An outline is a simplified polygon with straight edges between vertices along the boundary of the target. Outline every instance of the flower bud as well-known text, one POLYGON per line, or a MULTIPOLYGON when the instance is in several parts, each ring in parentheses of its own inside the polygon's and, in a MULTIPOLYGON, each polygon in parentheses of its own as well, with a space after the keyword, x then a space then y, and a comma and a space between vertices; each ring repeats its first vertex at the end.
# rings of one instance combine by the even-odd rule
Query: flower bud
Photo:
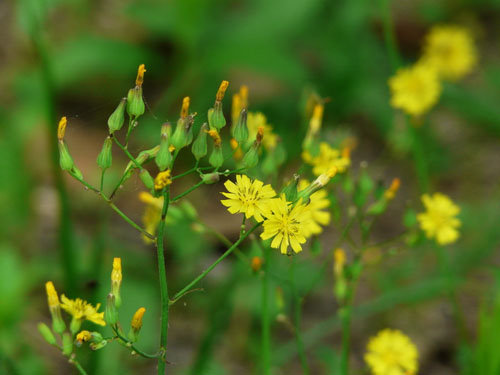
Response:
POLYGON ((170 177, 171 173, 169 169, 165 170, 165 171, 158 173, 154 181, 154 186, 155 190, 161 190, 172 183, 172 181, 170 177))
POLYGON ((192 152, 196 159, 197 160, 199 160, 207 155, 207 133, 208 127, 206 123, 204 123, 201 127, 197 137, 195 140, 192 145, 192 152))
POLYGON ((215 168, 219 168, 223 165, 224 159, 221 146, 220 145, 218 146, 214 146, 214 147, 211 154, 209 158, 209 163, 215 168))
POLYGON ((251 261, 251 267, 253 271, 254 272, 258 272, 262 267, 263 262, 261 257, 257 256, 254 256, 251 261))
POLYGON ((144 307, 140 307, 134 314, 131 321, 131 328, 128 334, 128 337, 131 342, 136 342, 138 338, 138 336, 142 327, 143 321, 143 316, 146 310, 144 307))
POLYGON ((231 138, 230 141, 230 146, 233 151, 233 158, 238 161, 239 160, 241 160, 243 156, 243 153, 241 148, 236 140, 237 139, 231 138))
POLYGON ((62 351, 63 355, 68 356, 69 356, 72 354, 73 350, 73 342, 70 334, 66 332, 65 332, 62 337, 62 351))
POLYGON ((246 109, 242 109, 238 120, 236 124, 232 127, 231 132, 231 133, 233 137, 239 144, 243 144, 247 141, 249 133, 247 125, 247 111, 246 109))
POLYGON ((122 275, 121 258, 117 257, 116 256, 113 260, 113 266, 111 274, 111 293, 115 296, 115 300, 116 306, 117 308, 121 306, 120 288, 122 280, 122 275))
POLYGON ((81 171, 75 166, 74 166, 72 170, 72 172, 76 178, 81 179, 79 180, 83 180, 83 175, 81 171))
POLYGON ((146 71, 145 66, 144 64, 140 64, 138 68, 138 70, 136 78, 136 86, 137 86, 141 87, 143 83, 144 79, 144 74, 146 71))
POLYGON ((289 202, 294 202, 297 200, 298 196, 298 189, 299 175, 295 174, 290 182, 282 189, 281 194, 285 194, 286 200, 289 202))
POLYGON ((60 140, 58 144, 59 148, 59 160, 61 169, 66 171, 70 171, 74 168, 74 163, 72 158, 68 151, 66 143, 62 140, 60 140))
POLYGON ((116 304, 115 295, 111 293, 107 295, 107 301, 104 318, 105 317, 106 324, 112 325, 116 324, 118 320, 118 312, 116 306, 116 304))
POLYGON ((108 136, 105 140, 101 151, 99 155, 98 154, 97 162, 98 166, 104 171, 110 167, 111 167, 112 163, 112 140, 110 136, 108 136))
POLYGON ((259 160, 258 153, 262 140, 263 136, 263 127, 259 127, 257 132, 256 139, 251 147, 244 156, 242 161, 244 166, 247 168, 252 168, 256 166, 259 160))
POLYGON ((139 176, 141 180, 146 187, 147 189, 151 190, 154 188, 155 184, 153 179, 149 172, 145 169, 141 169, 140 173, 139 171, 139 176))
POLYGON ((124 121, 124 115, 125 109, 127 102, 127 98, 122 98, 122 99, 115 110, 108 119, 108 123, 109 133, 112 134, 116 131, 120 130, 122 128, 124 121))
POLYGON ((212 172, 214 173, 202 174, 201 173, 201 178, 205 184, 213 184, 218 182, 220 178, 220 174, 217 172, 212 172))
POLYGON ((86 342, 90 340, 91 340, 92 336, 91 332, 90 332, 86 330, 81 330, 76 336, 76 344, 78 347, 82 345, 82 343, 86 342))
POLYGON ((59 142, 60 141, 62 141, 64 139, 67 122, 67 120, 66 116, 63 116, 60 120, 58 124, 57 134, 59 142))
POLYGON ((214 106, 214 108, 210 108, 208 112, 208 122, 211 129, 215 129, 219 130, 223 128, 226 124, 226 122, 222 109, 222 103, 220 102, 216 102, 214 106))
POLYGON ((49 310, 51 314, 52 320, 52 328, 56 333, 61 334, 65 330, 66 326, 61 316, 61 310, 58 295, 52 282, 49 281, 45 284, 46 288, 47 298, 49 310))
POLYGON ((180 114, 180 118, 183 119, 187 117, 189 113, 190 99, 189 97, 184 97, 183 100, 180 114))
POLYGON ((388 200, 392 200, 399 189, 400 185, 400 179, 398 178, 394 178, 391 183, 390 187, 384 193, 384 197, 388 200))
POLYGON ((171 144, 178 150, 186 146, 192 142, 193 135, 192 132, 192 127, 196 113, 190 115, 185 118, 180 118, 177 123, 176 128, 173 135, 172 134, 171 144))
POLYGON ((45 341, 51 345, 57 345, 56 339, 53 333, 48 326, 44 323, 39 323, 37 327, 39 332, 45 340, 45 341))
POLYGON ((172 159, 171 153, 169 149, 169 130, 171 124, 167 123, 162 125, 161 132, 161 136, 160 147, 156 156, 155 161, 160 171, 167 169, 171 163, 172 159))
POLYGON ((145 110, 145 106, 142 95, 142 86, 137 86, 129 90, 127 98, 127 113, 132 117, 137 118, 144 114, 145 110))

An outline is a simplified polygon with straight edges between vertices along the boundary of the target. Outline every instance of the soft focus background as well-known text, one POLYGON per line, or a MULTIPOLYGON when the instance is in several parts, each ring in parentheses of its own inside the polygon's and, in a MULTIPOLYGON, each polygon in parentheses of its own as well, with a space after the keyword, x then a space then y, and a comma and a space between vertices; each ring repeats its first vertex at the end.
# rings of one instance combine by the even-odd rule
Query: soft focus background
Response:
MULTIPOLYGON (((69 116, 66 140, 77 165, 89 180, 97 181, 100 173, 95 161, 107 132, 106 119, 133 84, 138 64, 147 64, 144 92, 148 107, 130 147, 135 150, 147 148, 156 143, 161 123, 177 118, 182 97, 189 94, 193 108, 203 120, 222 78, 231 81, 224 107, 230 117, 230 97, 243 83, 250 87, 250 110, 261 110, 282 137, 290 160, 288 176, 296 170, 304 126, 303 100, 311 90, 331 99, 325 107, 325 131, 349 133, 357 137, 358 146, 353 153, 353 170, 366 160, 372 178, 386 182, 401 177, 402 191, 375 230, 375 237, 381 241, 403 231, 402 216, 406 205, 419 206, 419 193, 403 117, 390 107, 387 79, 393 74, 384 39, 383 25, 391 10, 398 44, 405 61, 414 61, 421 52, 422 38, 433 24, 458 23, 471 29, 479 50, 479 64, 473 73, 459 83, 446 85, 439 105, 431 112, 423 137, 430 170, 432 191, 443 191, 462 207, 462 239, 444 250, 428 243, 412 249, 393 248, 390 255, 373 259, 360 285, 353 329, 353 367, 360 370, 367 339, 385 326, 404 330, 420 348, 422 374, 500 374, 500 314, 499 289, 500 157, 500 0, 422 0, 418 1, 360 0, 217 0, 5 0, 0 2, 0 374, 69 374, 73 371, 58 351, 47 345, 36 330, 38 321, 49 321, 43 282, 53 279, 58 290, 102 303, 108 290, 112 256, 122 256, 124 269, 122 321, 127 322, 138 305, 147 307, 141 345, 152 352, 158 343, 159 297, 154 249, 93 194, 60 172, 52 150, 59 116, 69 116), (457 328, 448 294, 455 290, 463 324, 457 328)), ((258 279, 245 264, 233 257, 223 262, 201 285, 206 291, 188 296, 171 310, 169 341, 169 374, 258 374, 260 296, 258 279)), ((314 287, 304 300, 303 330, 313 374, 332 374, 339 341, 337 307, 332 291, 331 262, 323 270, 321 263, 330 257, 332 243, 339 234, 334 225, 323 238, 323 258, 303 253, 298 271, 304 292, 314 287)), ((177 290, 225 250, 213 237, 198 234, 182 219, 168 227, 167 268, 171 290, 177 290)), ((156 363, 132 357, 116 344, 91 355, 86 347, 78 350, 90 374, 152 374, 156 363)), ((219 204, 221 184, 204 187, 188 197, 205 219, 232 239, 238 236, 239 224, 219 204)), ((300 374, 293 337, 286 326, 276 321, 273 325, 273 362, 275 374, 300 374)), ((142 185, 134 176, 119 195, 116 203, 139 222, 144 208, 137 198, 142 185)), ((112 172, 117 179, 128 161, 116 152, 112 172)), ((276 273, 286 266, 286 258, 275 256, 276 273)), ((172 189, 180 193, 192 182, 188 179, 172 189)), ((190 156, 178 164, 190 168, 190 156)), ((272 287, 288 287, 276 279, 272 287)))

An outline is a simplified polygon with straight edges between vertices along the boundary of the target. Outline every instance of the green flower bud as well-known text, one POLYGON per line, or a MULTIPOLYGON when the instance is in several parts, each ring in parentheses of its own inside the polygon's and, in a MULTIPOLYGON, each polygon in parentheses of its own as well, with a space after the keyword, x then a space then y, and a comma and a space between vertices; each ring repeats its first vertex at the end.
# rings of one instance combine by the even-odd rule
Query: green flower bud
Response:
POLYGON ((93 351, 101 349, 107 345, 107 340, 103 340, 97 343, 91 342, 89 346, 93 351))
POLYGON ((243 144, 247 141, 249 134, 249 132, 247 126, 247 111, 246 109, 242 109, 238 120, 236 124, 232 126, 231 133, 233 137, 239 144, 243 144))
POLYGON ((74 163, 72 158, 67 148, 66 143, 62 140, 60 140, 58 144, 59 146, 59 155, 60 159, 59 160, 61 169, 66 171, 70 171, 74 168, 74 163))
POLYGON ((215 173, 202 174, 201 177, 204 183, 207 184, 213 184, 219 181, 220 177, 220 174, 217 172, 213 172, 215 173))
POLYGON ((62 339, 62 351, 63 355, 68 356, 69 356, 72 354, 73 350, 73 342, 72 338, 70 334, 66 332, 66 333, 63 334, 62 339))
POLYGON ((192 129, 191 129, 194 122, 194 117, 197 113, 189 115, 185 118, 181 118, 178 120, 177 125, 171 140, 171 144, 178 150, 190 144, 193 138, 192 129))
POLYGON ((164 171, 170 165, 172 160, 172 156, 169 149, 169 138, 168 140, 170 124, 166 123, 166 124, 162 125, 161 136, 160 147, 156 156, 155 161, 160 171, 164 171))
POLYGON ((53 333, 47 325, 43 323, 39 323, 37 327, 39 329, 38 330, 44 339, 51 345, 57 345, 57 343, 55 337, 53 333))
POLYGON ((215 168, 219 168, 223 165, 224 159, 221 146, 219 145, 215 145, 209 158, 209 163, 215 168))
POLYGON ((258 153, 258 147, 256 147, 252 146, 247 152, 244 156, 242 160, 243 165, 247 168, 251 168, 255 167, 258 163, 259 158, 258 153))
POLYGON ((120 130, 122 128, 124 121, 124 115, 125 109, 127 102, 127 98, 122 98, 122 99, 119 104, 115 110, 108 119, 108 126, 110 134, 112 134, 116 131, 120 130))
POLYGON ((197 160, 199 160, 207 155, 207 132, 208 128, 207 123, 204 123, 201 127, 197 137, 195 141, 193 142, 192 147, 192 152, 196 159, 197 160))
POLYGON ((147 189, 152 190, 154 189, 154 179, 146 169, 142 169, 139 174, 141 181, 143 182, 147 189))
POLYGON ((298 189, 299 175, 295 174, 292 179, 281 191, 282 194, 285 194, 286 200, 290 202, 294 202, 297 200, 298 196, 298 189))
POLYGON ((218 131, 223 128, 226 124, 226 122, 222 109, 222 103, 216 101, 214 108, 209 109, 208 114, 208 119, 209 125, 211 129, 214 128, 218 130, 218 131))
POLYGON ((107 324, 112 325, 116 324, 118 320, 118 312, 116 308, 116 304, 115 297, 111 292, 107 297, 107 301, 106 306, 105 313, 104 317, 107 324))
POLYGON ((73 318, 70 323, 70 331, 74 336, 79 330, 80 332, 81 324, 82 323, 80 319, 73 318))
POLYGON ((145 110, 145 106, 142 95, 142 86, 137 86, 134 88, 129 90, 127 98, 127 113, 131 116, 136 118, 144 114, 145 110))
POLYGON ((101 151, 99 155, 98 154, 97 162, 98 166, 104 171, 110 167, 111 167, 112 163, 112 140, 110 136, 108 136, 105 140, 101 151))
POLYGON ((130 326, 130 330, 128 334, 128 338, 133 342, 137 341, 143 322, 143 317, 146 310, 144 307, 140 307, 135 313, 132 318, 130 326))

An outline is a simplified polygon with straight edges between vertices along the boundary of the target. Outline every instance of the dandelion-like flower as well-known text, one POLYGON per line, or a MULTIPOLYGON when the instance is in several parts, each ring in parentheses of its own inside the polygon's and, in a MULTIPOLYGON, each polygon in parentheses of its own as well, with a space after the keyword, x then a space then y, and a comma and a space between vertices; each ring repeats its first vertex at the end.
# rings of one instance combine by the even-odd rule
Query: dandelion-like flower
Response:
POLYGON ((461 224, 460 220, 456 217, 460 212, 460 208, 452 202, 450 198, 443 194, 439 193, 436 193, 431 196, 427 194, 423 195, 421 199, 427 211, 416 216, 421 228, 429 239, 435 238, 439 245, 444 245, 449 244, 454 242, 458 239, 459 235, 457 228, 459 228, 461 224))
POLYGON ((303 152, 302 157, 305 162, 313 166, 313 173, 317 176, 324 174, 331 170, 333 166, 336 168, 336 172, 341 173, 345 172, 351 163, 350 156, 350 149, 346 147, 341 151, 331 147, 327 142, 321 142, 319 148, 319 152, 317 156, 313 156, 307 151, 303 152))
POLYGON ((98 325, 105 326, 104 316, 104 312, 99 313, 100 304, 98 304, 94 307, 89 303, 79 298, 77 298, 74 300, 68 298, 64 295, 61 295, 61 308, 63 309, 71 315, 72 315, 74 320, 81 322, 88 320, 98 325))
POLYGON ((251 180, 247 175, 236 175, 236 184, 229 180, 227 180, 224 184, 228 192, 221 192, 227 199, 220 201, 224 206, 228 207, 228 211, 232 214, 239 213, 244 213, 247 218, 253 217, 260 223, 263 219, 263 213, 268 210, 268 207, 272 199, 276 194, 271 185, 265 185, 261 180, 251 180))
POLYGON ((422 60, 436 69, 437 73, 445 79, 456 80, 462 77, 471 71, 477 63, 477 51, 471 33, 466 28, 454 25, 441 25, 433 27, 425 39, 423 55, 422 60))
POLYGON ((252 141, 256 139, 259 128, 263 128, 263 136, 262 143, 263 147, 267 150, 271 150, 275 148, 277 144, 278 140, 278 136, 273 132, 273 127, 267 123, 267 119, 265 115, 259 112, 254 113, 252 112, 248 112, 247 119, 247 126, 249 131, 249 135, 248 139, 252 141))
MULTIPOLYGON (((330 222, 331 217, 329 212, 325 209, 330 206, 330 202, 328 198, 328 192, 324 189, 320 189, 312 193, 309 197, 309 202, 306 206, 306 208, 310 213, 310 219, 306 228, 306 237, 309 237, 311 235, 316 235, 322 232, 322 226, 327 226, 330 222)), ((300 180, 298 187, 298 192, 302 191, 307 188, 311 184, 306 180, 300 180)))
POLYGON ((437 102, 441 92, 441 87, 436 70, 431 65, 419 63, 411 67, 398 70, 395 76, 391 77, 388 81, 391 93, 391 99, 390 103, 394 108, 398 108, 413 116, 419 116, 430 110, 437 102))
POLYGON ((283 194, 280 198, 273 199, 269 204, 268 210, 265 214, 266 218, 263 223, 264 230, 260 237, 265 240, 272 238, 271 247, 276 249, 280 248, 281 254, 287 254, 289 244, 296 254, 303 250, 301 244, 306 243, 307 229, 310 224, 310 212, 306 209, 306 205, 300 200, 294 205, 286 200, 283 194))
POLYGON ((367 348, 367 352, 364 357, 366 362, 374 375, 413 375, 417 373, 418 367, 418 352, 416 347, 408 337, 398 330, 385 329, 381 331, 374 337, 370 339, 367 348))

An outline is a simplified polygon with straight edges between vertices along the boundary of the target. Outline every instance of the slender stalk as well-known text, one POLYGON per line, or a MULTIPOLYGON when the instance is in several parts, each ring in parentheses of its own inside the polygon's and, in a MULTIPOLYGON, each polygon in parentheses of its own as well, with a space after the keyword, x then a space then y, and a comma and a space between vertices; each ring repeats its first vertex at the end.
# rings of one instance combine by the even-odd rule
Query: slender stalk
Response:
POLYGON ((81 375, 88 375, 88 374, 76 359, 72 359, 71 358, 70 363, 72 363, 81 375))
POLYGON ((270 260, 269 248, 263 246, 263 257, 264 261, 262 278, 261 305, 261 361, 262 373, 265 375, 271 375, 271 359, 270 355, 271 347, 270 321, 269 312, 269 306, 268 302, 269 298, 269 258, 270 260))
POLYGON ((204 181, 199 181, 199 182, 188 189, 182 193, 172 199, 171 201, 174 202, 182 198, 187 195, 193 191, 197 189, 204 184, 204 181))
POLYGON ((132 154, 128 151, 127 146, 122 145, 117 139, 118 138, 114 137, 113 138, 115 142, 119 147, 134 164, 139 170, 141 170, 143 169, 142 165, 138 162, 136 158, 134 158, 132 154))
POLYGON ((222 255, 215 261, 205 270, 187 285, 174 295, 171 301, 171 304, 175 303, 178 300, 187 293, 188 293, 190 289, 211 272, 217 265, 234 251, 240 244, 247 237, 263 223, 256 223, 250 230, 246 232, 222 255))
POLYGON ((170 195, 169 186, 163 190, 163 204, 160 223, 159 222, 157 241, 156 240, 159 279, 161 302, 161 320, 160 343, 160 357, 158 360, 158 375, 164 375, 165 371, 166 363, 164 359, 167 347, 168 324, 169 314, 169 298, 166 271, 164 249, 165 218, 167 214, 170 201, 170 195))
POLYGON ((301 332, 301 319, 302 301, 302 297, 298 293, 296 286, 295 277, 295 258, 296 257, 292 256, 290 268, 290 282, 292 286, 293 308, 294 330, 295 337, 296 341, 298 354, 300 359, 304 375, 309 375, 310 373, 309 367, 306 354, 304 348, 301 332))
POLYGON ((139 355, 145 358, 150 359, 157 359, 160 357, 156 354, 150 354, 146 353, 139 349, 130 341, 122 335, 120 333, 118 329, 114 326, 112 326, 112 329, 121 344, 126 347, 133 350, 135 352, 139 355))
POLYGON ((382 14, 383 25, 384 33, 384 38, 393 71, 396 71, 401 65, 401 63, 394 31, 394 27, 391 15, 390 0, 381 0, 382 14))

